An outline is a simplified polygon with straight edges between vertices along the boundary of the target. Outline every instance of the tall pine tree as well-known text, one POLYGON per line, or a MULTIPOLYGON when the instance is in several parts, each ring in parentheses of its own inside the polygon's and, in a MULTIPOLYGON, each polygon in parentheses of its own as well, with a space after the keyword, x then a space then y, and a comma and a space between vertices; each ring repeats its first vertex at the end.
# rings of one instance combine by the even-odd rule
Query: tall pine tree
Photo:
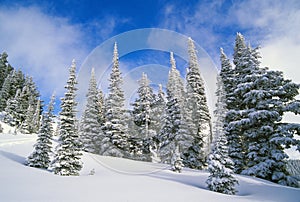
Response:
POLYGON ((202 169, 206 162, 206 156, 209 150, 211 139, 211 129, 210 116, 205 92, 204 83, 200 73, 199 65, 195 47, 194 42, 190 37, 188 40, 189 62, 188 73, 187 71, 186 80, 187 82, 186 91, 185 110, 186 116, 190 116, 189 122, 191 132, 193 137, 193 142, 191 146, 186 153, 185 165, 192 168, 202 169))
POLYGON ((102 128, 106 137, 103 140, 102 144, 103 148, 102 149, 101 154, 121 157, 125 155, 128 145, 127 141, 128 137, 127 130, 127 126, 124 117, 125 112, 124 105, 125 98, 124 97, 124 93, 121 87, 122 85, 122 80, 121 73, 119 69, 119 62, 117 44, 116 42, 114 46, 113 63, 112 70, 110 75, 109 82, 109 93, 107 98, 105 102, 105 122, 102 128))
POLYGON ((49 166, 51 161, 50 160, 52 145, 52 141, 51 141, 53 133, 53 125, 52 127, 53 122, 52 118, 53 116, 54 102, 54 97, 52 96, 48 106, 48 111, 43 114, 42 117, 41 122, 41 126, 38 133, 38 138, 36 143, 34 146, 34 150, 32 154, 28 157, 27 161, 27 165, 32 167, 43 168, 47 169, 49 166))
POLYGON ((83 149, 88 152, 96 153, 100 153, 100 149, 101 143, 103 137, 101 129, 100 120, 99 118, 100 114, 99 99, 99 95, 96 82, 94 69, 92 69, 90 81, 87 96, 86 94, 87 99, 84 113, 83 114, 80 129, 80 135, 83 146, 83 149))
POLYGON ((77 104, 75 100, 76 93, 77 89, 75 85, 77 84, 76 77, 76 65, 74 59, 71 66, 69 70, 69 77, 65 88, 67 91, 64 96, 61 100, 60 125, 60 129, 59 133, 60 137, 60 142, 57 147, 55 157, 52 163, 53 169, 55 174, 66 176, 73 175, 79 175, 79 171, 81 170, 82 166, 80 159, 82 154, 81 151, 81 146, 78 133, 76 129, 76 111, 75 109, 77 104))

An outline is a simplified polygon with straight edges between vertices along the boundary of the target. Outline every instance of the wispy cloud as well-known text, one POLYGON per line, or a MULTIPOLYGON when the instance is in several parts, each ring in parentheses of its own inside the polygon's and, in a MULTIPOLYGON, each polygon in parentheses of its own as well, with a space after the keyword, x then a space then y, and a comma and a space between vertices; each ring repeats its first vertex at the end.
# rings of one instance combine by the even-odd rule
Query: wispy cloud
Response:
MULTIPOLYGON (((164 28, 169 28, 188 35, 194 38, 210 55, 217 65, 219 62, 219 47, 223 47, 229 56, 232 54, 235 35, 236 32, 242 32, 245 36, 247 41, 250 41, 253 46, 261 46, 262 66, 267 66, 275 70, 281 70, 287 78, 291 79, 295 82, 300 83, 300 71, 299 67, 300 61, 300 37, 299 33, 300 17, 300 1, 294 0, 281 1, 279 0, 252 0, 250 1, 199 1, 197 5, 183 7, 183 9, 178 10, 179 5, 171 3, 163 8, 162 13, 162 20, 160 26, 164 28)), ((287 119, 299 122, 299 117, 290 117, 287 119)))
POLYGON ((9 55, 9 60, 15 68, 20 68, 28 74, 33 76, 34 80, 38 82, 41 91, 48 96, 54 89, 60 95, 67 78, 68 68, 73 58, 76 58, 80 63, 88 52, 83 40, 84 36, 80 26, 70 24, 67 19, 50 16, 45 15, 38 7, 24 7, 12 8, 0 7, 0 45, 1 51, 7 51, 9 55))
POLYGON ((199 1, 196 6, 194 5, 189 6, 177 5, 179 3, 171 3, 165 6, 161 11, 162 19, 160 26, 164 28, 169 28, 188 35, 194 38, 211 56, 216 63, 219 64, 219 47, 223 47, 229 56, 232 54, 235 35, 236 32, 242 32, 248 41, 251 41, 254 46, 259 45, 262 47, 261 52, 263 57, 262 64, 275 69, 279 69, 285 72, 287 76, 297 82, 300 82, 300 71, 298 67, 300 63, 298 55, 300 55, 300 36, 298 31, 300 22, 300 2, 296 0, 281 1, 277 0, 266 0, 264 1, 255 0, 251 1, 199 1))

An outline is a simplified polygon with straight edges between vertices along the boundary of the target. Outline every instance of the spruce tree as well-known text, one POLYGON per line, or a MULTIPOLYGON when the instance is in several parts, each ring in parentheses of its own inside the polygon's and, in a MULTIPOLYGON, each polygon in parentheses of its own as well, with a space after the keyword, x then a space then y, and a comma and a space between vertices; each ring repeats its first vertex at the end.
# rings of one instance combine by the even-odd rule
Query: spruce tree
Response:
POLYGON ((80 159, 82 154, 81 151, 81 144, 79 138, 78 131, 76 131, 76 112, 75 108, 77 104, 75 100, 76 93, 77 89, 75 85, 77 84, 76 77, 76 65, 74 59, 71 66, 69 70, 69 77, 65 88, 67 91, 64 96, 61 100, 60 125, 60 129, 59 133, 60 137, 60 142, 56 149, 55 157, 52 163, 54 173, 60 175, 66 176, 73 175, 79 175, 79 171, 81 170, 82 166, 80 159))
POLYGON ((226 95, 222 78, 219 74, 217 80, 217 86, 216 95, 217 97, 216 108, 214 112, 215 119, 213 132, 214 142, 213 149, 211 153, 208 158, 208 170, 210 174, 206 182, 210 190, 226 194, 235 194, 236 192, 235 186, 238 182, 233 175, 234 162, 230 158, 228 152, 227 139, 225 135, 224 127, 224 123, 226 112, 227 112, 225 100, 226 99, 226 95))
POLYGON ((187 84, 186 89, 185 112, 185 116, 190 116, 186 123, 190 126, 190 131, 193 137, 193 142, 191 146, 186 153, 185 160, 185 165, 192 168, 202 169, 206 162, 206 156, 209 150, 211 139, 211 129, 210 116, 207 103, 205 92, 204 83, 200 73, 199 65, 195 47, 194 42, 190 37, 188 41, 189 60, 189 64, 188 71, 186 77, 187 84))
POLYGON ((119 69, 119 60, 118 55, 117 44, 116 42, 114 46, 113 63, 112 70, 110 75, 109 82, 109 93, 107 98, 105 102, 105 122, 102 128, 106 137, 103 141, 102 145, 107 145, 101 153, 104 155, 109 155, 121 157, 124 156, 124 152, 126 153, 128 145, 127 141, 128 137, 127 130, 127 126, 124 117, 125 112, 124 105, 125 98, 124 97, 124 93, 121 87, 122 85, 122 80, 121 73, 119 69))
POLYGON ((6 52, 2 52, 4 53, 0 54, 0 89, 1 89, 6 78, 10 73, 13 69, 8 62, 7 57, 8 59, 8 56, 6 52))
POLYGON ((177 100, 177 99, 172 96, 173 95, 168 93, 167 100, 166 115, 164 125, 160 133, 160 146, 159 155, 162 163, 164 163, 171 164, 172 156, 173 151, 174 153, 175 147, 175 141, 176 143, 179 137, 178 134, 180 129, 181 123, 180 105, 177 100))
POLYGON ((84 113, 83 114, 80 129, 80 135, 83 146, 83 150, 93 153, 100 153, 101 139, 102 141, 100 126, 101 128, 99 116, 100 115, 99 106, 99 98, 97 86, 94 69, 92 69, 89 85, 88 91, 86 97, 87 99, 84 113))
POLYGON ((52 120, 54 105, 54 101, 53 97, 52 97, 49 103, 47 112, 45 112, 42 116, 41 122, 41 126, 38 132, 38 138, 36 143, 34 146, 34 150, 32 154, 28 157, 27 161, 27 165, 32 167, 43 168, 47 169, 49 166, 51 161, 50 160, 52 145, 52 140, 51 142, 53 131, 53 126, 52 128, 53 120, 52 120))
POLYGON ((18 89, 14 98, 9 99, 7 102, 5 110, 6 114, 5 112, 4 122, 10 125, 11 126, 16 126, 18 128, 20 126, 21 120, 19 114, 20 116, 20 114, 18 110, 18 106, 19 106, 18 100, 20 95, 20 89, 18 89))
POLYGON ((184 165, 183 166, 183 162, 181 156, 181 151, 180 153, 179 148, 178 143, 177 145, 175 141, 174 147, 172 152, 171 167, 172 171, 177 172, 181 172, 184 165))
MULTIPOLYGON (((151 122, 150 129, 152 129, 154 132, 157 138, 158 135, 159 137, 159 132, 160 132, 163 126, 165 114, 166 102, 166 96, 161 84, 159 84, 159 87, 157 95, 155 96, 156 98, 152 108, 151 118, 151 122)), ((157 141, 155 144, 158 143, 157 141)))
POLYGON ((228 150, 226 138, 223 134, 219 134, 219 136, 216 141, 211 153, 208 157, 208 170, 210 174, 206 182, 210 190, 213 191, 226 194, 233 195, 237 192, 235 187, 238 182, 234 176, 232 168, 233 170, 234 165, 233 161, 229 158, 228 154, 228 150))
POLYGON ((294 123, 286 123, 281 120, 285 112, 299 113, 300 102, 294 98, 299 94, 299 85, 283 78, 283 72, 272 71, 267 68, 260 68, 260 55, 257 48, 253 49, 249 46, 243 45, 243 36, 238 33, 234 57, 235 68, 234 73, 236 81, 234 90, 227 91, 231 97, 231 102, 227 102, 228 112, 226 115, 225 128, 229 143, 229 151, 231 156, 235 162, 235 171, 239 173, 255 176, 285 185, 295 186, 295 180, 289 176, 286 167, 286 159, 289 157, 284 153, 284 149, 288 148, 292 145, 298 145, 300 141, 295 139, 294 135, 299 134, 300 124, 294 123))
MULTIPOLYGON (((224 119, 224 128, 228 143, 229 154, 235 164, 234 168, 234 172, 239 173, 243 170, 244 166, 243 160, 244 162, 245 149, 243 145, 243 137, 241 133, 230 125, 229 128, 229 123, 233 122, 238 119, 239 110, 239 106, 242 101, 238 99, 237 95, 234 93, 237 88, 238 82, 239 82, 236 70, 232 66, 229 60, 221 48, 221 54, 220 58, 221 62, 221 69, 220 76, 224 86, 226 101, 225 99, 227 113, 224 119)), ((235 40, 241 44, 240 46, 245 47, 244 39, 241 35, 237 35, 238 39, 235 40)), ((237 63, 238 58, 234 59, 237 63)))
POLYGON ((142 73, 142 77, 139 81, 138 96, 134 103, 132 104, 133 106, 133 111, 132 113, 134 117, 134 121, 136 125, 141 127, 140 134, 144 134, 142 138, 149 138, 149 127, 151 123, 151 121, 153 117, 151 117, 153 113, 152 109, 155 102, 155 96, 151 87, 150 86, 150 81, 145 73, 142 73))
POLYGON ((189 132, 189 125, 186 124, 187 117, 184 109, 184 91, 183 82, 180 76, 179 72, 176 68, 176 62, 174 58, 172 51, 170 54, 170 62, 171 66, 168 77, 167 90, 167 100, 165 116, 163 120, 164 125, 162 129, 159 137, 160 143, 160 153, 162 162, 168 163, 172 163, 172 158, 174 161, 174 153, 177 146, 178 148, 179 156, 182 162, 187 154, 188 150, 192 146, 193 142, 193 136, 189 132))
POLYGON ((13 74, 15 74, 15 71, 12 71, 5 79, 1 88, 0 93, 0 111, 4 111, 6 107, 7 103, 8 100, 12 98, 11 97, 10 91, 12 82, 13 74))

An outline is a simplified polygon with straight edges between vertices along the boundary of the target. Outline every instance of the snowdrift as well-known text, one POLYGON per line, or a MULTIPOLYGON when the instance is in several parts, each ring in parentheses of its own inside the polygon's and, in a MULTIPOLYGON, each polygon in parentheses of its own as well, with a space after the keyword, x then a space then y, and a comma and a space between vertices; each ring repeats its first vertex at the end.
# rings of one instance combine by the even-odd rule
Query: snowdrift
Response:
POLYGON ((82 158, 84 165, 80 176, 74 177, 66 177, 58 176, 47 170, 28 167, 24 165, 27 157, 32 151, 36 139, 36 135, 26 135, 0 134, 0 201, 68 201, 72 202, 81 201, 92 201, 121 202, 125 201, 130 202, 180 202, 184 201, 189 202, 207 201, 214 202, 221 202, 228 201, 232 202, 261 201, 284 202, 299 202, 300 189, 282 186, 263 180, 245 176, 237 176, 239 182, 237 195, 231 196, 212 192, 207 189, 205 182, 208 176, 208 172, 189 169, 183 169, 183 173, 175 173, 169 170, 169 166, 162 164, 156 164, 102 156, 85 153, 82 158))

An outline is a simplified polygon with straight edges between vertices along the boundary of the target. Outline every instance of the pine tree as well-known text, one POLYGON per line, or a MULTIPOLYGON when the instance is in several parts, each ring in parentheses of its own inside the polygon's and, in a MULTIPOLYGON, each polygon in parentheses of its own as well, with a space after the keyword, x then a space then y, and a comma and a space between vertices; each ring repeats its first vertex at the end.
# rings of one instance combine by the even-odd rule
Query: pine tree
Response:
POLYGON ((11 86, 13 75, 15 72, 16 71, 12 71, 5 79, 3 83, 2 87, 0 91, 0 111, 4 111, 6 107, 7 102, 11 97, 10 92, 11 86))
POLYGON ((294 135, 299 134, 300 124, 288 123, 282 122, 282 118, 285 112, 299 113, 300 102, 294 98, 299 94, 299 85, 283 78, 282 72, 268 70, 268 68, 260 68, 260 55, 257 48, 253 49, 249 46, 243 45, 243 36, 238 33, 236 41, 237 42, 235 50, 234 59, 235 66, 234 73, 236 81, 233 86, 235 86, 235 90, 227 90, 227 96, 231 98, 230 102, 227 102, 228 111, 225 121, 225 127, 229 143, 229 152, 235 163, 235 171, 239 173, 255 176, 285 185, 295 186, 295 180, 289 176, 286 167, 286 160, 288 156, 284 153, 284 149, 288 148, 292 145, 298 145, 300 141, 295 139, 294 135))
MULTIPOLYGON (((235 93, 235 91, 237 88, 238 82, 236 70, 232 68, 232 66, 229 60, 221 48, 221 54, 220 58, 221 62, 221 69, 220 76, 224 86, 226 101, 226 108, 227 112, 224 121, 224 128, 228 143, 229 150, 229 154, 235 164, 234 168, 234 172, 239 173, 241 172, 244 166, 243 160, 244 158, 245 150, 243 146, 243 137, 241 133, 233 128, 229 127, 229 123, 230 123, 238 119, 238 114, 239 106, 241 102, 235 93)), ((243 39, 240 35, 238 35, 236 41, 239 41, 240 46, 245 47, 243 39)), ((236 64, 238 58, 235 58, 236 64)))
POLYGON ((229 158, 228 154, 228 150, 226 138, 223 134, 219 134, 219 136, 216 141, 211 154, 209 155, 208 160, 208 170, 210 174, 206 182, 210 190, 213 191, 226 194, 233 195, 236 193, 236 190, 235 185, 239 183, 233 175, 233 171, 232 170, 234 165, 233 161, 229 158))
POLYGON ((37 142, 34 146, 34 150, 32 154, 28 157, 27 161, 27 165, 32 167, 43 168, 47 169, 49 167, 51 160, 50 162, 50 157, 51 153, 52 143, 51 138, 52 140, 53 129, 52 125, 53 123, 52 119, 54 106, 54 97, 52 96, 48 106, 48 111, 43 114, 42 117, 41 122, 41 126, 38 133, 38 137, 37 142))
POLYGON ((213 135, 214 139, 216 139, 221 135, 225 134, 224 127, 225 120, 225 116, 227 112, 226 97, 226 93, 224 87, 224 85, 222 79, 220 75, 218 75, 217 78, 217 88, 216 93, 217 99, 216 108, 214 112, 214 116, 215 116, 213 135))
POLYGON ((216 109, 214 112, 215 120, 213 133, 214 141, 215 139, 213 149, 211 153, 208 158, 208 170, 210 174, 206 182, 210 190, 226 194, 235 194, 236 192, 235 186, 238 182, 233 175, 233 171, 234 163, 229 157, 228 151, 227 140, 224 129, 224 124, 225 116, 227 109, 226 110, 225 95, 226 95, 221 75, 218 75, 217 80, 217 89, 216 94, 217 98, 216 109))
POLYGON ((172 167, 171 166, 172 171, 177 172, 179 172, 180 173, 183 167, 183 162, 181 156, 181 151, 180 153, 178 144, 175 143, 174 146, 172 153, 171 165, 172 167))
POLYGON ((71 66, 69 70, 69 78, 65 87, 66 91, 64 98, 61 99, 61 103, 60 122, 60 142, 56 150, 55 158, 52 163, 53 169, 55 174, 64 175, 64 176, 73 175, 79 175, 79 171, 81 170, 82 166, 80 159, 82 154, 81 151, 81 145, 79 139, 78 131, 76 131, 76 113, 75 108, 77 104, 75 100, 76 93, 77 89, 75 86, 77 83, 75 74, 76 70, 75 60, 73 60, 71 66))
POLYGON ((190 37, 188 41, 189 59, 189 66, 188 71, 186 77, 187 84, 186 89, 185 112, 186 117, 190 116, 186 121, 190 127, 190 131, 193 137, 193 142, 191 146, 186 154, 184 161, 186 166, 193 168, 202 169, 205 164, 206 160, 206 156, 209 150, 211 139, 211 131, 210 116, 209 112, 205 93, 204 84, 203 80, 200 74, 200 71, 195 46, 193 41, 190 37))
POLYGON ((43 101, 39 100, 38 100, 35 110, 35 111, 32 121, 33 125, 32 129, 34 130, 32 132, 36 133, 39 130, 41 118, 41 104, 42 106, 41 102, 43 101))
POLYGON ((18 89, 23 89, 25 81, 24 76, 24 75, 21 70, 15 71, 17 70, 12 70, 9 75, 5 78, 4 82, 0 91, 0 111, 2 111, 6 108, 7 100, 12 99, 14 98, 16 94, 18 89))
POLYGON ((0 54, 0 89, 1 89, 6 78, 11 72, 13 69, 8 62, 7 57, 8 59, 8 56, 6 52, 2 52, 4 53, 0 54))
POLYGON ((164 163, 171 164, 172 156, 172 152, 174 152, 175 147, 175 143, 179 137, 178 135, 180 128, 181 122, 180 105, 177 100, 177 99, 172 96, 172 94, 168 93, 167 100, 166 115, 164 125, 160 133, 160 146, 159 155, 162 163, 164 163))
POLYGON ((33 122, 32 122, 35 110, 32 106, 33 105, 29 105, 27 110, 25 114, 25 119, 23 123, 21 125, 21 132, 25 134, 28 134, 33 133, 33 122))
POLYGON ((143 133, 143 138, 149 138, 149 127, 151 123, 152 118, 151 116, 153 112, 152 109, 155 102, 155 96, 151 87, 150 86, 150 82, 146 74, 143 73, 141 78, 139 81, 138 96, 134 103, 132 104, 133 106, 133 111, 132 113, 134 117, 134 121, 136 125, 140 126, 143 130, 139 131, 142 135, 143 133))
POLYGON ((246 149, 246 167, 242 172, 242 174, 251 175, 265 179, 285 185, 297 186, 296 180, 291 177, 287 171, 286 164, 287 155, 284 151, 284 148, 288 148, 292 145, 298 145, 299 141, 295 139, 294 134, 299 134, 300 124, 288 123, 282 122, 282 117, 285 112, 299 113, 300 102, 294 98, 298 93, 299 85, 283 78, 283 72, 267 70, 253 81, 251 90, 244 94, 244 102, 249 109, 247 116, 250 122, 248 127, 244 133, 247 148, 246 149), (292 108, 286 107, 292 105, 292 108))
POLYGON ((20 89, 17 90, 15 97, 8 100, 6 106, 5 110, 6 114, 4 118, 4 122, 10 125, 10 126, 14 126, 18 127, 20 124, 21 120, 19 114, 20 114, 18 110, 19 102, 18 104, 18 99, 20 95, 20 89))
POLYGON ((152 107, 151 120, 150 130, 151 129, 152 129, 157 137, 163 126, 165 114, 166 102, 166 97, 161 84, 159 84, 159 89, 157 95, 155 96, 156 98, 154 103, 152 107))
POLYGON ((102 140, 100 126, 101 128, 99 116, 100 115, 99 108, 100 110, 99 103, 99 97, 97 88, 97 84, 96 82, 94 69, 92 69, 90 81, 87 96, 86 94, 87 100, 87 104, 86 104, 81 123, 80 131, 80 135, 83 146, 83 150, 93 153, 100 153, 100 149, 101 143, 102 140))
POLYGON ((171 68, 169 72, 169 74, 167 86, 168 91, 169 91, 173 93, 175 98, 179 101, 180 105, 183 105, 184 101, 185 92, 184 91, 184 84, 179 72, 176 67, 176 62, 174 57, 173 52, 170 52, 170 60, 171 68))
POLYGON ((99 114, 98 115, 98 122, 99 122, 102 127, 105 121, 104 112, 104 97, 103 93, 101 89, 98 89, 98 101, 97 106, 99 114))
POLYGON ((124 118, 125 111, 124 107, 124 103, 125 99, 123 90, 121 88, 122 82, 121 73, 119 69, 119 60, 118 56, 117 43, 115 43, 114 48, 113 62, 112 71, 110 75, 109 83, 109 93, 105 103, 105 122, 102 128, 106 137, 103 141, 102 145, 107 145, 101 153, 104 155, 109 154, 109 155, 121 157, 124 156, 124 152, 127 151, 128 147, 127 138, 128 140, 127 127, 124 118), (110 142, 114 145, 111 147, 110 142))

